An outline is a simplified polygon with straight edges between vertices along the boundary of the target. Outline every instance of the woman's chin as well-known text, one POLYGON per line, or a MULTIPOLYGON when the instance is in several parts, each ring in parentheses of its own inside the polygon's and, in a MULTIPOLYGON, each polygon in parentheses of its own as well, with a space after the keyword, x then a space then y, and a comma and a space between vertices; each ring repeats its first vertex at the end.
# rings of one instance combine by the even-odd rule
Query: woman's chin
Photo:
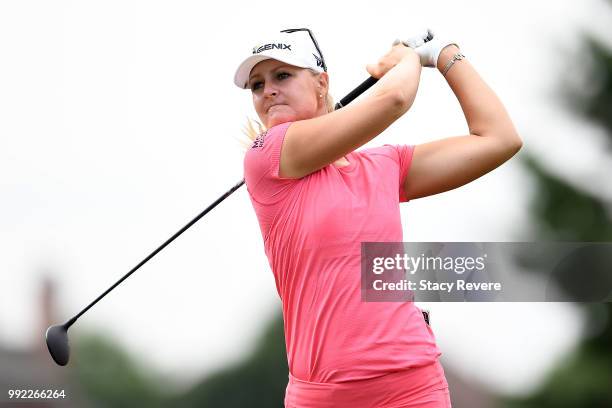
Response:
POLYGON ((276 114, 272 114, 268 116, 268 120, 267 121, 268 123, 267 128, 270 128, 277 125, 288 122, 294 121, 296 120, 295 115, 290 114, 286 113, 280 113, 276 114))

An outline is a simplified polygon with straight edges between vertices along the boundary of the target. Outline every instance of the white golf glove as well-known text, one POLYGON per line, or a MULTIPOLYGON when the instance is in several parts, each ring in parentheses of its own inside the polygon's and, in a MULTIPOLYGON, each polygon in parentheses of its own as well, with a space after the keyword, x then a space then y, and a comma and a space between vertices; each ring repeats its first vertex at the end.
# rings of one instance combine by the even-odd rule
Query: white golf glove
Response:
POLYGON ((420 29, 414 35, 403 40, 397 39, 392 43, 395 45, 401 43, 408 47, 413 48, 420 58, 421 64, 424 67, 437 67, 438 58, 442 50, 447 46, 453 44, 459 46, 454 42, 442 39, 435 35, 431 29, 420 29))

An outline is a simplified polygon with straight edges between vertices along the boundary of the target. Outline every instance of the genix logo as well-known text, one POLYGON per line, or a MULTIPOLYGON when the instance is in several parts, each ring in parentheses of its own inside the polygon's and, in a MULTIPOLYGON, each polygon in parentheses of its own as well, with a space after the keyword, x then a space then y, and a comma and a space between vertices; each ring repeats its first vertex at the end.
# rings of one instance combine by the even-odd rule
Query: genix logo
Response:
POLYGON ((274 49, 287 50, 291 51, 291 44, 278 43, 274 44, 275 43, 269 43, 271 44, 266 44, 258 47, 254 47, 252 52, 253 54, 257 54, 262 52, 268 50, 274 49))

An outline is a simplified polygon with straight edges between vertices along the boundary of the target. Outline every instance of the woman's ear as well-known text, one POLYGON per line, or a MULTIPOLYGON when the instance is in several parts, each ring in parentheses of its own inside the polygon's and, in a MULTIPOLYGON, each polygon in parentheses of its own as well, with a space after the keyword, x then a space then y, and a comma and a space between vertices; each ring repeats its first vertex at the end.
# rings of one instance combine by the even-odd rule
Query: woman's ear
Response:
POLYGON ((329 86, 329 77, 327 72, 323 72, 319 74, 318 79, 318 85, 320 93, 325 94, 329 93, 328 92, 329 86))

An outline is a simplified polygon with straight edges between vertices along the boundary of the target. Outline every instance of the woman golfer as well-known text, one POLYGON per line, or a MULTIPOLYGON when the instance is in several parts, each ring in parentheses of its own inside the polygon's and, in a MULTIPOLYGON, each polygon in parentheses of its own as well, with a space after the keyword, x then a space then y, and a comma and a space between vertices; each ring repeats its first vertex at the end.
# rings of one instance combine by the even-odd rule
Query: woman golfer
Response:
POLYGON ((349 408, 451 407, 450 398, 434 335, 413 302, 363 302, 361 298, 360 242, 403 242, 399 203, 454 189, 482 176, 511 158, 523 144, 501 102, 461 53, 457 45, 437 38, 424 43, 429 30, 395 45, 376 64, 367 65, 368 74, 379 79, 366 96, 334 112, 324 58, 309 29, 288 30, 259 41, 236 71, 234 84, 251 92, 253 105, 265 129, 256 139, 244 158, 244 171, 247 188, 262 231, 266 252, 282 302, 289 378, 285 396, 285 408, 349 408), (471 134, 415 145, 392 145, 356 150, 377 136, 410 109, 415 98, 422 66, 437 68, 443 74, 462 107, 471 134))

